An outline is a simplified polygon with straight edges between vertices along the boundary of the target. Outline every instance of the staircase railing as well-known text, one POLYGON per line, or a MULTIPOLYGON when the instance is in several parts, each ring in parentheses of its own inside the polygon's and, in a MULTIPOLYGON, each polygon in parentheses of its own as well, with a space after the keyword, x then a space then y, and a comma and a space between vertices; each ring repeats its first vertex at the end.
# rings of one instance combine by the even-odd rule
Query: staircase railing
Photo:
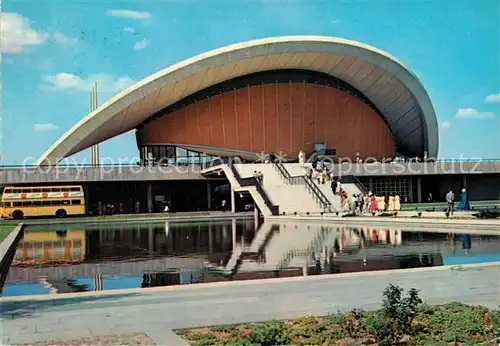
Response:
POLYGON ((273 166, 277 171, 283 180, 287 183, 291 182, 289 181, 291 177, 291 176, 287 169, 282 164, 278 162, 279 163, 274 163, 273 166))
POLYGON ((291 176, 287 169, 286 169, 282 163, 274 163, 273 165, 279 174, 286 183, 297 184, 301 184, 305 186, 307 191, 310 193, 321 206, 325 212, 332 212, 332 205, 328 199, 314 182, 312 179, 306 176, 291 176))
POLYGON ((287 268, 292 259, 297 256, 302 255, 309 255, 314 249, 320 245, 322 246, 327 236, 331 232, 331 228, 322 227, 319 233, 315 235, 313 239, 309 244, 306 249, 301 250, 299 249, 294 249, 286 251, 284 255, 278 264, 278 268, 281 269, 287 268))
POLYGON ((254 186, 263 199, 266 205, 274 216, 279 215, 279 206, 272 203, 264 190, 260 184, 255 177, 243 178, 240 175, 237 169, 232 164, 228 164, 235 178, 242 187, 250 186, 254 186))
POLYGON ((313 180, 307 176, 299 176, 295 177, 291 177, 290 180, 294 183, 303 183, 306 187, 306 188, 320 204, 325 212, 332 212, 332 205, 328 199, 313 180))
POLYGON ((346 176, 342 176, 342 183, 351 183, 357 186, 360 191, 364 194, 368 194, 369 191, 359 179, 354 175, 344 175, 346 176))

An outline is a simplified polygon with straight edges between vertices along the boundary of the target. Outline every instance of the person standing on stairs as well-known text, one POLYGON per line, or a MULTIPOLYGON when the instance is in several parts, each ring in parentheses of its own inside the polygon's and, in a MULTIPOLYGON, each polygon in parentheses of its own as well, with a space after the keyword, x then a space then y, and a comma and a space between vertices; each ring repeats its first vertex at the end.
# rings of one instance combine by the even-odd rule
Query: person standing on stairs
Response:
POLYGON ((298 161, 301 167, 303 167, 305 163, 305 154, 301 149, 298 154, 298 161))
POLYGON ((334 195, 338 194, 337 193, 337 182, 334 178, 331 183, 331 188, 334 195))

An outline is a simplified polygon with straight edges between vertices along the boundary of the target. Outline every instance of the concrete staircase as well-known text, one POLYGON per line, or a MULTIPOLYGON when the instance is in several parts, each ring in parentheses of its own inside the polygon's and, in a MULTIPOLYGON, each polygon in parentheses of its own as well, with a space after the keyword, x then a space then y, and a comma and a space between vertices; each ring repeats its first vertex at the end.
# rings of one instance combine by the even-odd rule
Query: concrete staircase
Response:
MULTIPOLYGON (((323 202, 318 198, 317 193, 314 189, 317 189, 317 185, 307 185, 306 182, 300 183, 293 183, 282 174, 277 168, 279 164, 237 164, 235 166, 242 178, 253 177, 256 172, 260 172, 264 175, 262 186, 266 193, 274 204, 279 205, 280 214, 291 214, 295 213, 299 214, 303 214, 307 213, 314 214, 333 212, 337 210, 326 197, 323 196, 323 202)), ((304 175, 298 175, 296 180, 305 180, 304 175)))
MULTIPOLYGON (((246 191, 251 195, 255 203, 265 217, 280 214, 313 214, 342 212, 341 207, 340 197, 334 194, 331 188, 330 182, 319 184, 313 179, 308 178, 306 174, 311 166, 309 163, 303 165, 292 163, 287 164, 275 163, 273 164, 237 164, 231 165, 223 164, 203 169, 202 174, 217 172, 225 175, 234 191, 239 192, 246 191), (261 184, 256 183, 254 176, 256 172, 261 172, 264 178, 261 184)), ((349 195, 362 193, 359 187, 353 182, 342 183, 342 187, 349 195)))
POLYGON ((262 213, 264 217, 278 214, 278 206, 272 203, 265 191, 255 180, 253 176, 246 177, 242 177, 237 170, 234 165, 221 164, 219 165, 206 168, 201 171, 202 174, 208 174, 216 172, 223 173, 228 180, 234 192, 248 192, 252 197, 256 205, 262 213))

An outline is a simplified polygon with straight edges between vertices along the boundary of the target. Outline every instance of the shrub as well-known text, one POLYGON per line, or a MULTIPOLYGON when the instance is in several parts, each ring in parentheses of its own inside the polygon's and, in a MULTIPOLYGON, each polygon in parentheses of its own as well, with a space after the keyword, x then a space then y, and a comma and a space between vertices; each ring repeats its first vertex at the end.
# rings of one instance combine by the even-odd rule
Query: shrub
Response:
POLYGON ((291 343, 291 339, 288 333, 285 323, 282 321, 272 321, 267 323, 259 324, 252 326, 252 331, 248 338, 249 343, 263 346, 282 345, 287 345, 291 343))
POLYGON ((403 297, 403 288, 391 284, 383 292, 384 299, 382 308, 377 314, 369 316, 364 320, 364 324, 367 331, 371 334, 375 336, 380 345, 395 345, 400 343, 405 335, 412 335, 414 332, 413 321, 417 315, 419 306, 422 304, 422 300, 419 298, 417 289, 411 289, 406 297, 403 297))

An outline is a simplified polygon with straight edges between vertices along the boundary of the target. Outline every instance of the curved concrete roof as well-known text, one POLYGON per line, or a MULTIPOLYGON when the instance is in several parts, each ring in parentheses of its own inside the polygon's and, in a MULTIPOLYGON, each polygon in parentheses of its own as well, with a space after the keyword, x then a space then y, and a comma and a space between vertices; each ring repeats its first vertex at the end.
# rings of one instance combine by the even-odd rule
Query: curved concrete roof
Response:
POLYGON ((383 51, 359 42, 332 37, 314 36, 286 36, 254 40, 222 47, 193 57, 175 64, 149 76, 141 81, 117 94, 81 120, 53 144, 38 160, 37 164, 56 164, 65 157, 74 154, 91 146, 133 129, 154 113, 196 92, 229 79, 261 71, 281 69, 301 69, 322 72, 343 80, 362 92, 382 113, 387 120, 396 139, 399 152, 409 156, 423 156, 425 150, 430 158, 438 155, 438 129, 436 115, 430 99, 423 85, 411 71, 394 57, 383 51))

